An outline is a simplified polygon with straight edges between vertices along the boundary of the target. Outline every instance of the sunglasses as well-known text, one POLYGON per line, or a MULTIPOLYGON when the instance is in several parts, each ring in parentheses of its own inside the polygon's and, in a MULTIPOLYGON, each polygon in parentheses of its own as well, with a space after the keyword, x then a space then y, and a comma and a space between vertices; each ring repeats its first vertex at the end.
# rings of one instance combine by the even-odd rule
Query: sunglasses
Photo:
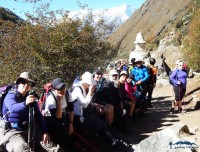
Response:
POLYGON ((103 73, 99 72, 95 73, 98 75, 103 75, 103 73))
POLYGON ((18 83, 24 84, 23 85, 27 84, 28 86, 32 86, 33 85, 32 82, 30 82, 26 80, 22 80, 18 83))

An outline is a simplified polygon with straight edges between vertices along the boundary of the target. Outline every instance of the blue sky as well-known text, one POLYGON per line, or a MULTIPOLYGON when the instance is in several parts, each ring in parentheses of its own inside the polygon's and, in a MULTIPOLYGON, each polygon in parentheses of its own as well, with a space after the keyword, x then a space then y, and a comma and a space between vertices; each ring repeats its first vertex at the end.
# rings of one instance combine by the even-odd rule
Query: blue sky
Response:
MULTIPOLYGON (((92 8, 93 10, 100 9, 107 9, 125 4, 130 5, 131 5, 135 8, 139 8, 145 0, 79 0, 79 2, 83 4, 87 4, 89 8, 92 8)), ((32 4, 25 2, 22 0, 0 0, 0 6, 7 8, 8 8, 19 16, 22 17, 23 17, 24 12, 30 11, 28 12, 33 13, 33 10, 34 4, 32 4)), ((80 9, 77 4, 77 0, 43 0, 43 2, 51 2, 51 9, 55 10, 58 9, 62 9, 72 11, 78 10, 80 9)))

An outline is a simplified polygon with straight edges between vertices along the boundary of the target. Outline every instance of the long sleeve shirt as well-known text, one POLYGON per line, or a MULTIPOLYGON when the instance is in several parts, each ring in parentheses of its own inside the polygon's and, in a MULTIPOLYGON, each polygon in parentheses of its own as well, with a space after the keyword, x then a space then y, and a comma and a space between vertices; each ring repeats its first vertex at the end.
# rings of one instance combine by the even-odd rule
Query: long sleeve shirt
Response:
MULTIPOLYGON (((13 91, 9 91, 4 100, 3 105, 3 114, 4 116, 7 112, 8 113, 6 118, 7 118, 8 121, 12 123, 23 122, 28 121, 29 119, 29 106, 26 106, 26 99, 27 95, 25 96, 20 95, 20 101, 17 100, 16 95, 17 91, 15 90, 16 91, 11 90, 13 91)), ((43 133, 47 133, 47 129, 42 115, 39 109, 37 104, 35 102, 34 105, 35 119, 38 123, 43 133)))
POLYGON ((125 82, 125 87, 126 93, 128 96, 130 98, 135 101, 136 100, 134 96, 133 97, 133 93, 136 91, 136 87, 132 85, 132 83, 125 82))
POLYGON ((143 66, 139 67, 135 66, 132 70, 132 75, 134 76, 134 80, 137 81, 142 80, 142 82, 146 82, 149 78, 148 70, 147 70, 146 66, 141 65, 143 66))
POLYGON ((170 80, 172 81, 175 86, 178 86, 178 81, 182 82, 181 83, 181 87, 186 88, 187 82, 187 73, 183 70, 181 70, 175 69, 170 76, 170 80))
POLYGON ((86 108, 89 104, 90 103, 93 96, 90 96, 88 93, 87 95, 83 87, 81 86, 83 85, 79 85, 82 87, 82 91, 79 87, 75 87, 73 91, 72 90, 72 95, 75 99, 76 98, 74 105, 74 114, 79 116, 83 116, 83 108, 86 108))

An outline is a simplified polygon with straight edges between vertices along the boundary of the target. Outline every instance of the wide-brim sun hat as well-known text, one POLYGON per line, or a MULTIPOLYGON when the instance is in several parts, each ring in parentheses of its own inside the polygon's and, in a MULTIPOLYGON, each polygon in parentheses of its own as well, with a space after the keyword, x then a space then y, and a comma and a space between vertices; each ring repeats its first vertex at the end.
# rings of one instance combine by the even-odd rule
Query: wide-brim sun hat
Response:
POLYGON ((18 78, 17 77, 16 84, 17 84, 21 81, 19 80, 23 80, 22 79, 32 83, 32 87, 33 87, 37 84, 36 83, 33 79, 30 73, 28 72, 22 72, 18 78))
POLYGON ((96 85, 96 83, 94 79, 92 74, 89 72, 85 72, 82 76, 82 81, 80 82, 85 83, 86 83, 90 85, 96 85))
POLYGON ((53 80, 52 83, 52 87, 55 89, 60 89, 65 85, 67 85, 67 83, 65 83, 63 79, 59 78, 57 78, 53 80))
POLYGON ((134 44, 142 43, 145 44, 146 42, 144 39, 144 38, 141 32, 139 32, 138 34, 137 32, 136 39, 134 42, 134 44))

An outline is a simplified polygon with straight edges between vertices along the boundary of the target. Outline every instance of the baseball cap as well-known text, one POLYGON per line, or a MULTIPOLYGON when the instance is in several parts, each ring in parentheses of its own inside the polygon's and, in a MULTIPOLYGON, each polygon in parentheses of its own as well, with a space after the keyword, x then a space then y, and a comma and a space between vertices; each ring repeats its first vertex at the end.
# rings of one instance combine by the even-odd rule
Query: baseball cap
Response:
POLYGON ((66 83, 64 83, 63 79, 59 78, 57 78, 53 80, 52 83, 52 87, 55 89, 60 89, 64 86, 62 85, 66 85, 66 83))

